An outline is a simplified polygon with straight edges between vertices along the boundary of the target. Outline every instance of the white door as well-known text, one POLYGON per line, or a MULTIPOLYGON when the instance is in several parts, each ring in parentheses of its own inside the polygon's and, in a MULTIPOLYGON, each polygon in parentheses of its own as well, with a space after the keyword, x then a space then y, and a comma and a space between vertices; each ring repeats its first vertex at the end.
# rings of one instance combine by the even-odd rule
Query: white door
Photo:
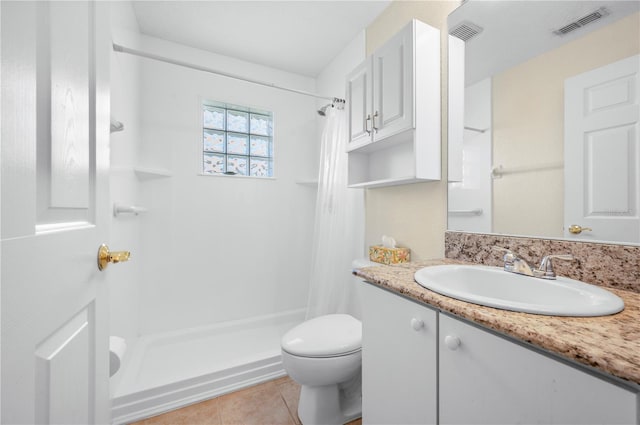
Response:
POLYGON ((1 385, 2 423, 21 424, 48 423, 81 424, 109 422, 108 362, 108 296, 104 272, 97 271, 96 258, 98 247, 108 238, 109 98, 109 11, 107 2, 2 2, 1 7, 2 70, 1 234, 2 238, 1 313, 2 366, 1 385))
POLYGON ((362 302, 363 325, 362 346, 362 406, 363 422, 367 424, 437 424, 437 314, 435 310, 393 294, 372 284, 362 282, 359 289, 362 302))
POLYGON ((414 127, 413 110, 413 95, 414 91, 413 76, 413 50, 414 28, 412 24, 393 37, 375 52, 373 56, 373 113, 372 120, 374 141, 383 139, 414 127))
POLYGON ((637 424, 638 412, 636 392, 606 381, 580 369, 573 367, 506 339, 452 317, 439 313, 439 424, 637 424))
POLYGON ((609 241, 640 242, 640 139, 638 126, 640 119, 640 83, 639 72, 640 56, 634 56, 565 80, 565 211, 564 226, 565 238, 609 241), (571 225, 592 229, 578 234, 568 232, 571 225))
POLYGON ((348 150, 351 150, 371 142, 372 120, 372 83, 371 79, 372 73, 372 62, 368 58, 352 71, 347 77, 347 88, 346 86, 350 124, 349 125, 350 136, 348 150))

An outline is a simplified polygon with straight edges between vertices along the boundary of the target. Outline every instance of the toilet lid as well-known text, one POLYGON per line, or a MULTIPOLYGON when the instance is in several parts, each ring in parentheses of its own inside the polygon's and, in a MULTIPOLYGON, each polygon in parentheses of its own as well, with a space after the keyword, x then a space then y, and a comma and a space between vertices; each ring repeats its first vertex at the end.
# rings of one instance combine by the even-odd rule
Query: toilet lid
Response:
POLYGON ((346 354, 360 350, 362 338, 362 325, 360 321, 347 314, 334 314, 317 317, 306 321, 287 332, 282 339, 282 349, 291 354, 306 357, 328 357, 346 354))

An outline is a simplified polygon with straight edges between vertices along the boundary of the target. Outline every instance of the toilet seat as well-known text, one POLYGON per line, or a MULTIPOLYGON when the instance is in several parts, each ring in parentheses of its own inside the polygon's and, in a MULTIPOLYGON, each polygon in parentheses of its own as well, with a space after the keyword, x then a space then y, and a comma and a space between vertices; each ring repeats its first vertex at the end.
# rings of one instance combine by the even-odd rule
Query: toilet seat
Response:
POLYGON ((347 314, 333 314, 317 317, 307 321, 293 328, 283 336, 281 345, 283 350, 292 355, 303 357, 323 358, 349 355, 360 351, 362 342, 362 326, 360 321, 347 314))

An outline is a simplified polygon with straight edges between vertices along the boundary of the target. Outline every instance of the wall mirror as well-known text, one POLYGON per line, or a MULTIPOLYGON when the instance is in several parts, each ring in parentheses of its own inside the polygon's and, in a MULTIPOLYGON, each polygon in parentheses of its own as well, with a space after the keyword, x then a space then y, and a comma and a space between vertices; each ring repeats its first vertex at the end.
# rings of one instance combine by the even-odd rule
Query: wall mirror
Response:
POLYGON ((449 15, 449 153, 448 230, 632 244, 640 244, 640 83, 638 70, 640 62, 640 1, 490 1, 468 0, 449 15))

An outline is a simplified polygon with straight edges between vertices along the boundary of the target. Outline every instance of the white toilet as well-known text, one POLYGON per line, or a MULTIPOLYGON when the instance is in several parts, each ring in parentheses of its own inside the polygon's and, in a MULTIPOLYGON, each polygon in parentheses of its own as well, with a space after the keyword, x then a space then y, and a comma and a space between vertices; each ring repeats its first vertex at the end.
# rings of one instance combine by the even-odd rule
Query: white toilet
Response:
POLYGON ((301 391, 298 410, 298 415, 303 425, 316 425, 343 424, 361 416, 361 352, 362 326, 360 321, 347 314, 333 314, 314 318, 295 327, 285 334, 282 340, 282 357, 283 365, 290 377, 301 385, 301 391))
MULTIPOLYGON (((295 327, 285 334, 281 342, 283 365, 290 377, 301 385, 301 392, 298 410, 298 416, 304 425, 316 425, 343 424, 361 416, 362 409, 361 374, 362 323, 357 319, 348 314, 332 314, 314 318, 295 327)), ((352 266, 355 269, 378 264, 365 259, 353 261, 352 266)), ((360 279, 354 277, 351 284, 360 284, 360 279)), ((354 314, 358 314, 359 307, 354 307, 354 314)))

